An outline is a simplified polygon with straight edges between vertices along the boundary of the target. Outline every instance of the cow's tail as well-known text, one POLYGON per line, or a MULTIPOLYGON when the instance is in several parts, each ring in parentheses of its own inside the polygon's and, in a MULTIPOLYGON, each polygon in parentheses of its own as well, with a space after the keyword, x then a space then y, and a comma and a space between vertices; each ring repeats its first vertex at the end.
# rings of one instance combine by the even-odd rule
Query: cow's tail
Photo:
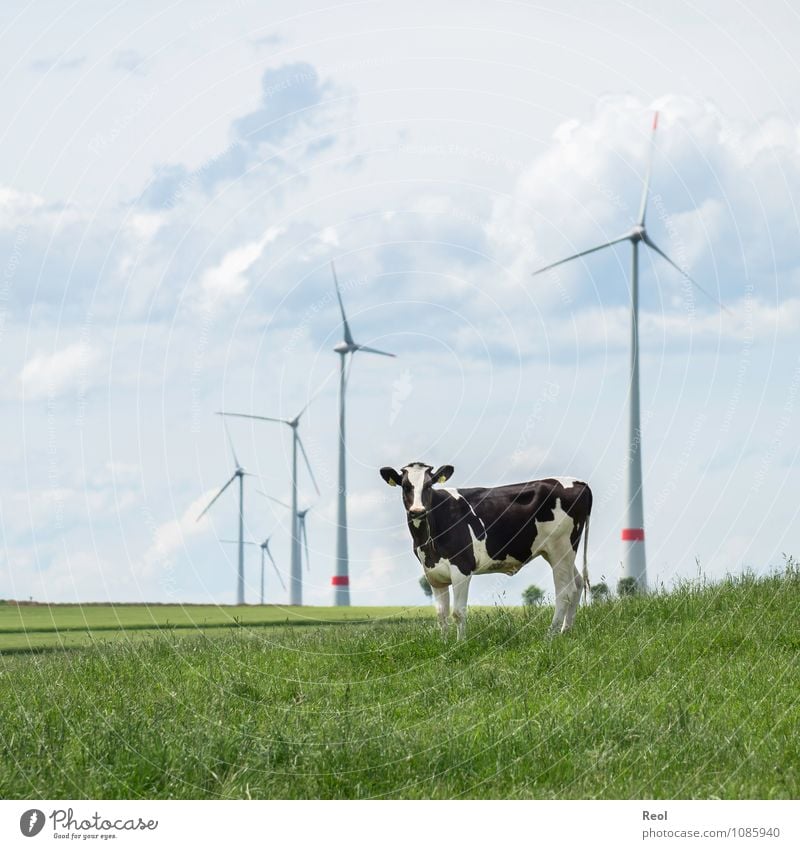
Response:
POLYGON ((590 514, 587 514, 584 530, 583 547, 583 580, 584 602, 586 604, 588 591, 590 588, 590 584, 588 570, 588 563, 587 554, 590 519, 590 514))

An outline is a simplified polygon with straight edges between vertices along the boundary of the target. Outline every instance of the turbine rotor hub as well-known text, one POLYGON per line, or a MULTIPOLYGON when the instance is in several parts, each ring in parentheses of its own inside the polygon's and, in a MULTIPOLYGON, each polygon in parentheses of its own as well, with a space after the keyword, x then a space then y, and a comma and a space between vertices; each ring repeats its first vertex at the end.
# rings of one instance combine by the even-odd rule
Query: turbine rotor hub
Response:
POLYGON ((630 234, 630 238, 633 242, 637 243, 643 240, 646 234, 646 231, 644 225, 638 224, 631 229, 630 234))

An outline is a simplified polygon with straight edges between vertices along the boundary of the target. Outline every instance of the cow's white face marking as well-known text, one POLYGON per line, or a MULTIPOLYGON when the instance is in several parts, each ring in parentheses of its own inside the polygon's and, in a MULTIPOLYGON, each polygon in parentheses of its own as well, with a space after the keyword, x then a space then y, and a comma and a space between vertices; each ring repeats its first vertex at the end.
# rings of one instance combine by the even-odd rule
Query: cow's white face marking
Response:
POLYGON ((406 473, 413 492, 413 500, 409 510, 423 510, 424 508, 422 497, 424 483, 427 469, 421 466, 411 466, 406 469, 406 473))

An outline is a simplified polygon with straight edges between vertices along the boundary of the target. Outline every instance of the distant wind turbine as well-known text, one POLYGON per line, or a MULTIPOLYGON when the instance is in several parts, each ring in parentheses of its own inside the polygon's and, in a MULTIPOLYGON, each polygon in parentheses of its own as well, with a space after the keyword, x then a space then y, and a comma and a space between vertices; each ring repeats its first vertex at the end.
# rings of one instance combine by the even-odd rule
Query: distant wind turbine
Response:
POLYGON ((240 464, 236 455, 232 439, 226 428, 226 433, 235 464, 235 470, 232 476, 221 488, 197 518, 198 522, 205 514, 234 480, 238 478, 239 488, 239 522, 238 547, 237 603, 237 605, 244 605, 244 526, 244 494, 243 479, 247 473, 240 464))
POLYGON ((344 340, 334 347, 334 351, 340 355, 339 416, 339 438, 337 540, 336 563, 336 571, 332 579, 334 590, 334 601, 336 606, 350 606, 346 490, 346 478, 345 397, 349 373, 346 361, 348 355, 353 355, 358 351, 391 357, 396 355, 356 343, 351 332, 344 308, 334 263, 331 262, 335 288, 342 318, 344 340))
MULTIPOLYGON (((260 603, 263 607, 265 603, 265 554, 269 559, 273 566, 279 581, 283 589, 286 590, 286 586, 281 575, 273 556, 269 548, 271 536, 260 543, 249 541, 244 542, 245 545, 258 545, 261 551, 260 588, 260 603)), ((224 543, 238 544, 237 541, 224 539, 220 541, 224 543)))
POLYGON ((646 229, 645 223, 653 160, 655 141, 659 113, 655 111, 647 167, 639 209, 637 221, 629 231, 607 242, 580 252, 539 269, 533 275, 539 274, 576 259, 623 242, 630 242, 632 248, 630 353, 630 389, 627 494, 627 517, 620 536, 623 543, 622 568, 621 576, 633 578, 639 590, 647 590, 642 481, 639 376, 639 342, 638 331, 639 283, 638 255, 640 242, 649 247, 720 308, 725 309, 719 301, 698 283, 653 242, 646 229))
POLYGON ((292 504, 290 578, 290 605, 302 605, 302 574, 297 502, 298 502, 298 449, 302 454, 309 476, 318 496, 320 492, 308 457, 299 434, 299 424, 302 416, 316 397, 317 392, 305 405, 295 417, 291 419, 277 418, 251 414, 226 412, 219 412, 217 415, 251 419, 288 425, 292 431, 292 504))
MULTIPOLYGON (((298 528, 298 536, 302 541, 306 557, 306 569, 310 569, 310 559, 309 548, 306 524, 306 518, 312 507, 310 506, 302 510, 292 511, 296 517, 298 528)), ((260 490, 256 491, 269 500, 278 504, 288 510, 292 510, 291 505, 260 490)))

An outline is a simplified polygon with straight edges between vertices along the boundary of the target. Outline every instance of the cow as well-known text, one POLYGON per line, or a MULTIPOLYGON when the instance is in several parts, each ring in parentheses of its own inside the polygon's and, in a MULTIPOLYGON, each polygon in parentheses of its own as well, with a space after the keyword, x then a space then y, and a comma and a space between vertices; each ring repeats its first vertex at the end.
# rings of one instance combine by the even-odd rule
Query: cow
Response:
POLYGON ((389 486, 400 486, 414 552, 433 591, 442 633, 446 636, 450 604, 449 586, 453 586, 453 613, 459 641, 465 639, 468 592, 472 575, 503 573, 513 575, 540 554, 548 561, 553 571, 555 590, 555 612, 549 631, 550 635, 568 631, 572 626, 582 591, 588 588, 587 550, 592 497, 590 487, 584 482, 570 477, 552 477, 522 483, 486 488, 434 488, 434 484, 443 484, 454 474, 454 466, 444 465, 434 471, 432 466, 414 461, 398 471, 391 467, 380 468, 380 475, 389 486), (584 529, 583 576, 575 568, 576 555, 584 529))

